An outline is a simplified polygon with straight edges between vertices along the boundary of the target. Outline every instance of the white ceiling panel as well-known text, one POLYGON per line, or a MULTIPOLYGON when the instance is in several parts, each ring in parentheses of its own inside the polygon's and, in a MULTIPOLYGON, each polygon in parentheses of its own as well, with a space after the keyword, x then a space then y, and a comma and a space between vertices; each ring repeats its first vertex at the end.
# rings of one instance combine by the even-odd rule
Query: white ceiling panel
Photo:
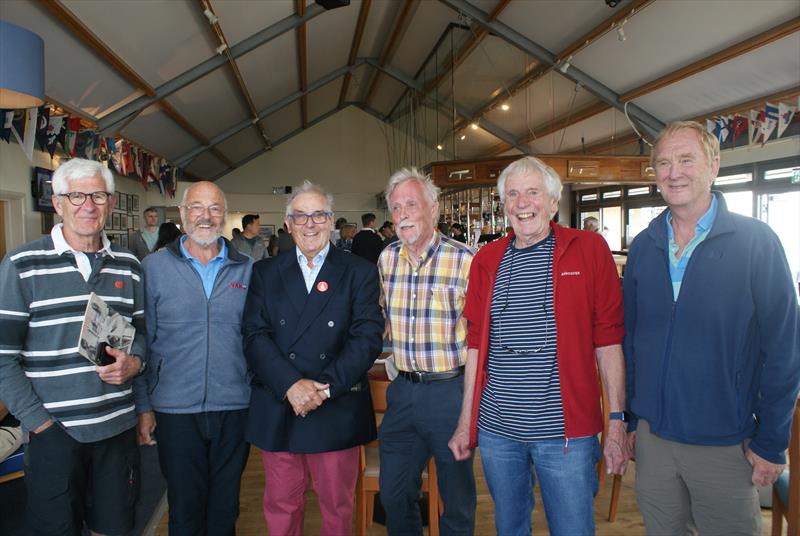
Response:
POLYGON ((524 35, 536 43, 553 53, 557 54, 583 35, 626 6, 629 2, 622 2, 615 8, 611 8, 601 0, 539 0, 535 2, 517 0, 510 3, 501 13, 498 20, 524 35))
POLYGON ((154 105, 147 108, 125 127, 121 134, 125 137, 140 140, 153 150, 158 151, 159 155, 173 162, 178 158, 200 144, 161 110, 160 106, 154 105))
POLYGON ((623 93, 771 28, 800 14, 800 3, 796 0, 783 1, 763 0, 757 2, 712 0, 697 1, 673 0, 667 2, 657 1, 635 16, 624 25, 626 41, 620 42, 617 32, 609 32, 576 55, 572 63, 586 73, 619 93, 623 93))
POLYGON ((250 127, 240 132, 216 146, 222 153, 235 163, 237 163, 249 156, 258 150, 265 148, 265 143, 256 127, 250 127))
POLYGON ((354 32, 358 18, 361 2, 353 1, 349 6, 332 10, 309 21, 306 26, 307 64, 307 75, 309 83, 322 77, 334 70, 347 64, 354 32))
POLYGON ((197 156, 186 168, 186 171, 203 179, 208 180, 227 169, 226 165, 210 152, 207 151, 197 156))
POLYGON ((415 75, 422 66, 424 60, 433 49, 442 34, 446 30, 449 23, 458 21, 457 13, 439 2, 427 1, 422 1, 412 16, 411 22, 390 60, 392 66, 411 76, 415 75))
POLYGON ((771 44, 666 87, 658 91, 641 97, 633 101, 665 122, 694 117, 789 88, 800 86, 800 34, 796 33, 771 44))
POLYGON ((291 132, 301 127, 301 116, 299 99, 278 111, 268 116, 261 122, 268 134, 272 143, 291 132))
POLYGON ((103 7, 109 3, 97 0, 66 0, 62 3, 78 17, 94 33, 102 40, 138 74, 152 86, 157 87, 214 55, 216 46, 199 3, 193 0, 183 0, 139 2, 113 2, 113 17, 103 7), (121 22, 128 28, 147 28, 143 31, 120 31, 121 22))
POLYGON ((373 0, 370 9, 362 38, 359 53, 360 56, 378 58, 382 52, 384 44, 391 34, 394 22, 399 11, 403 3, 396 0, 373 0))
MULTIPOLYGON (((210 0, 219 19, 219 24, 231 47, 263 29, 270 26, 295 13, 293 0, 274 0, 264 1, 242 0, 210 0)), ((325 17, 324 13, 317 17, 325 17)))
POLYGON ((387 75, 381 73, 377 88, 370 104, 372 108, 384 115, 389 113, 397 100, 399 99, 405 90, 406 86, 387 75))
POLYGON ((309 123, 321 116, 329 112, 338 106, 338 101, 343 79, 339 78, 314 91, 307 96, 307 118, 309 123))
POLYGON ((0 4, 0 15, 2 19, 32 31, 45 38, 45 94, 63 104, 82 111, 95 119, 103 115, 118 102, 141 94, 86 47, 46 11, 28 0, 3 0, 0 4))
MULTIPOLYGON (((296 42, 293 32, 288 32, 247 54, 237 58, 237 64, 257 110, 260 111, 289 94, 299 91, 300 87, 297 64, 297 51, 296 42)), ((314 82, 310 77, 308 82, 314 82)))
POLYGON ((249 112, 243 103, 238 85, 232 80, 232 76, 224 69, 218 69, 210 74, 170 96, 167 100, 194 126, 207 137, 211 138, 228 128, 250 116, 249 112))
POLYGON ((517 48, 503 40, 493 36, 489 36, 481 41, 469 56, 456 70, 455 83, 455 92, 459 102, 469 110, 476 110, 487 100, 487 96, 494 95, 504 91, 512 82, 525 74, 528 68, 535 62, 517 48))

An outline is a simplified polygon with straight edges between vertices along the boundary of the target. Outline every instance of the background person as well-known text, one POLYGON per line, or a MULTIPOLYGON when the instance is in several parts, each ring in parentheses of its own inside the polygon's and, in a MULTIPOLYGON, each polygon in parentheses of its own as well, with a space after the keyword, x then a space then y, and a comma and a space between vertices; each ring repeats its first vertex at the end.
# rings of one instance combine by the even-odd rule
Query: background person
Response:
POLYGON ((250 257, 256 261, 260 260, 269 256, 267 241, 260 235, 260 216, 257 214, 246 214, 242 219, 242 232, 232 238, 231 244, 240 252, 250 257))
POLYGON ((156 207, 148 207, 143 214, 144 224, 141 229, 133 233, 130 250, 141 261, 150 253, 156 250, 155 246, 158 238, 158 213, 156 207))

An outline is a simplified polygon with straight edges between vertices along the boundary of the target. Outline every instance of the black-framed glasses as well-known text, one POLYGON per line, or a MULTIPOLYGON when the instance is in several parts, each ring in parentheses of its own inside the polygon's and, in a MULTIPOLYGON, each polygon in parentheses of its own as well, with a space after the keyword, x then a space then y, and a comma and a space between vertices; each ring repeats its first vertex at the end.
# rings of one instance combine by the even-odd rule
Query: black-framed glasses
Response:
POLYGON ((88 197, 91 197, 92 201, 95 205, 105 205, 112 193, 103 191, 96 191, 94 192, 71 192, 64 194, 58 194, 59 197, 66 197, 69 201, 69 202, 75 206, 82 206, 88 197))
POLYGON ((308 214, 301 212, 297 212, 287 215, 297 225, 301 226, 306 224, 310 218, 315 224, 323 224, 332 216, 333 212, 323 211, 315 211, 314 213, 308 214))
MULTIPOLYGON (((509 298, 511 283, 513 275, 514 262, 516 257, 516 250, 514 246, 514 240, 509 243, 508 247, 511 252, 511 261, 507 281, 504 305, 498 314, 498 335, 499 343, 502 349, 515 355, 530 355, 539 353, 549 345, 549 329, 550 317, 548 313, 547 306, 544 300, 535 309, 535 313, 543 315, 545 320, 545 330, 543 342, 536 348, 513 348, 503 342, 503 317, 509 305, 509 298)), ((547 268, 547 286, 550 287, 552 279, 552 268, 547 268)))

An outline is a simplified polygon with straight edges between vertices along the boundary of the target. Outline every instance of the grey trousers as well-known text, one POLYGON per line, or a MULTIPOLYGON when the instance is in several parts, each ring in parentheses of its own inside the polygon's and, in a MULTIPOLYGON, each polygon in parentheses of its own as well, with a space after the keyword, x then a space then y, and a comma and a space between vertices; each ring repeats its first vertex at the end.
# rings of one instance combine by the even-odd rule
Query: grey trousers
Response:
POLYGON ((651 433, 647 421, 640 420, 637 427, 636 448, 636 496, 644 521, 647 534, 654 536, 685 535, 695 526, 700 535, 747 535, 757 536, 761 534, 761 514, 756 487, 751 483, 752 467, 745 458, 743 445, 723 446, 704 446, 685 444, 662 439, 651 433))

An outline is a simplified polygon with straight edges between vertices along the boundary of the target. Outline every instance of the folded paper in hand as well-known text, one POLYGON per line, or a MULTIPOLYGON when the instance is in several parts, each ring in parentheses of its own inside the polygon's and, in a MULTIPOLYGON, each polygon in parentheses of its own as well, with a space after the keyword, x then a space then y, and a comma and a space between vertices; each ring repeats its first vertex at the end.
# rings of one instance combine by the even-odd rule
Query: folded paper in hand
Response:
POLYGON ((101 347, 104 343, 111 347, 123 350, 128 354, 131 350, 136 329, 123 317, 102 300, 98 295, 92 292, 88 301, 78 343, 78 352, 87 359, 97 365, 101 365, 101 347))

